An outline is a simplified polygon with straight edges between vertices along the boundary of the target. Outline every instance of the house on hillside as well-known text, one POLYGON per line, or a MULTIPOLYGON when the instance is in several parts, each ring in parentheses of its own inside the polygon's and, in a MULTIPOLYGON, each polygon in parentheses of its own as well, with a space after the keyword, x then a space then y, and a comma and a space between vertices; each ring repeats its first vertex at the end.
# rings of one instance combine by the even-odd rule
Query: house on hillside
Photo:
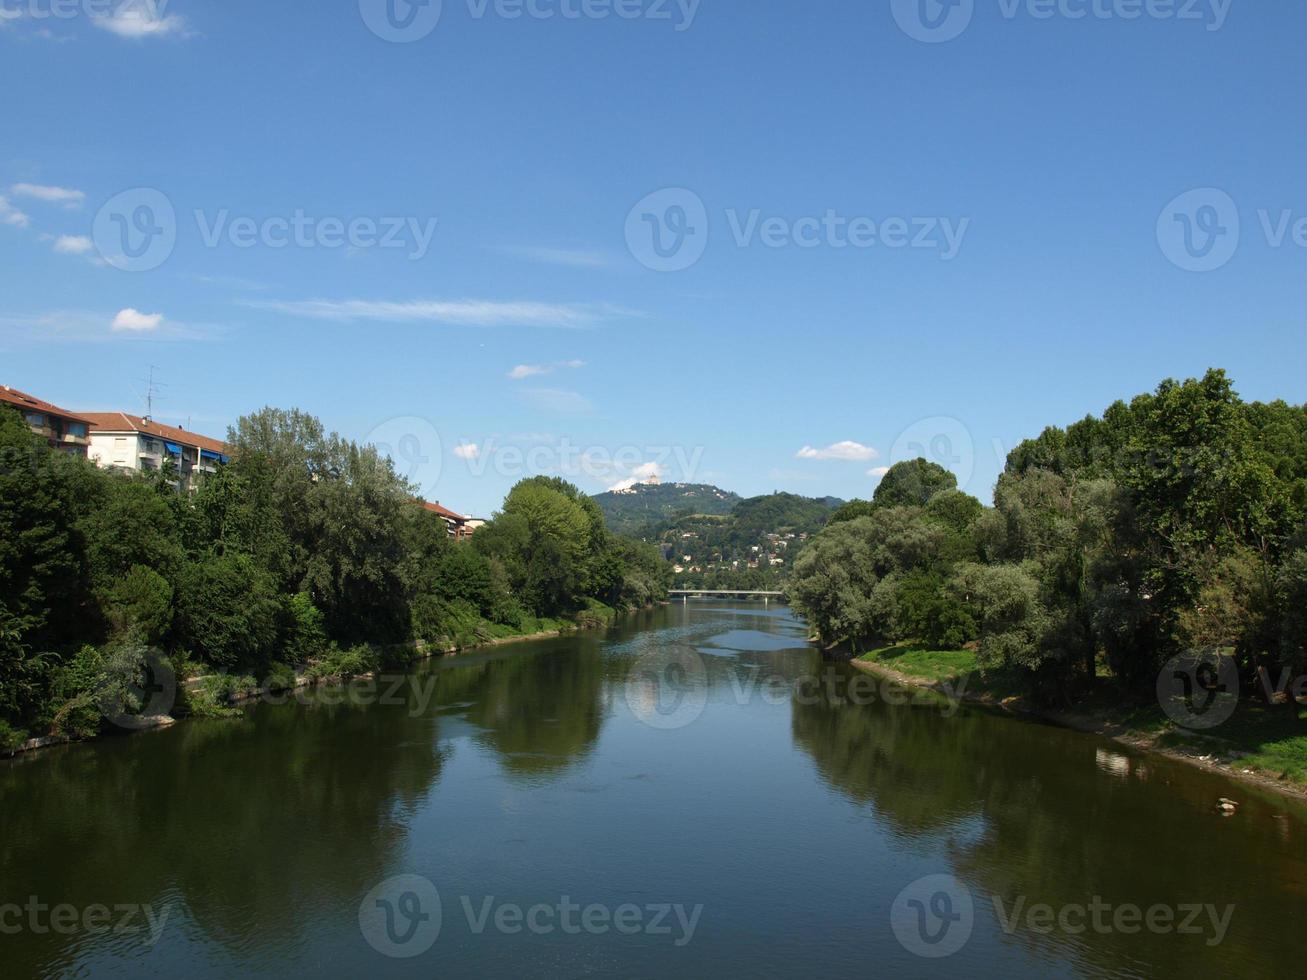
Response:
POLYGON ((33 432, 45 439, 53 449, 86 458, 90 444, 89 434, 90 421, 87 417, 64 409, 8 386, 0 386, 0 404, 7 404, 17 409, 33 432))
POLYGON ((229 460, 228 447, 222 441, 188 431, 178 426, 170 426, 145 418, 118 412, 85 414, 90 423, 90 457, 99 467, 141 472, 156 472, 171 464, 176 472, 179 486, 194 489, 203 476, 214 472, 229 460))

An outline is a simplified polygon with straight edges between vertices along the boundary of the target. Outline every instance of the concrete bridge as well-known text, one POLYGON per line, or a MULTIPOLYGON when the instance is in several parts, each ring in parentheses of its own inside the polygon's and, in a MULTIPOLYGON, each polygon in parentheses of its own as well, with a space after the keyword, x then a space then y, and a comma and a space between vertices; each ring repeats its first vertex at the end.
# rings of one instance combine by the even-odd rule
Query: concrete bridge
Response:
POLYGON ((760 598, 768 605, 772 599, 779 601, 784 599, 784 593, 780 591, 771 591, 740 589, 671 589, 668 595, 674 598, 679 597, 685 602, 690 598, 760 598))

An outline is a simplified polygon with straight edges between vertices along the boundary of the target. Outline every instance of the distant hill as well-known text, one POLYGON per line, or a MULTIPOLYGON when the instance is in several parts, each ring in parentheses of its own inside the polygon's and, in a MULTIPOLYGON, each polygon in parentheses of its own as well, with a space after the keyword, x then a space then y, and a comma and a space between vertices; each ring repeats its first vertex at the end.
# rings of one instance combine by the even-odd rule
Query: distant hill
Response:
POLYGON ((843 501, 833 497, 809 498, 787 493, 778 493, 746 499, 713 486, 692 484, 640 485, 595 496, 612 531, 657 542, 675 567, 677 587, 774 589, 782 586, 793 561, 812 535, 820 530, 843 501))
POLYGON ((742 498, 738 495, 711 485, 678 483, 661 484, 637 484, 627 489, 598 494, 594 498, 603 512, 609 528, 617 534, 634 535, 655 526, 664 526, 681 517, 692 515, 720 516, 730 514, 742 498))

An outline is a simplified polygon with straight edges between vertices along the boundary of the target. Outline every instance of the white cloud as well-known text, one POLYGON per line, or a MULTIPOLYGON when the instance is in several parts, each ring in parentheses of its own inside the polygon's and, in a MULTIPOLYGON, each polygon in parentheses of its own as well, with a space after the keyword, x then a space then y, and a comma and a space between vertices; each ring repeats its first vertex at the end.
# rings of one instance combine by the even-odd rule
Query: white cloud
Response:
POLYGON ((79 207, 84 203, 86 195, 83 191, 62 187, 24 183, 19 183, 11 186, 10 191, 14 196, 28 198, 47 203, 61 204, 70 209, 79 207))
POLYGON ((31 220, 26 214, 11 205, 7 198, 0 196, 0 223, 20 228, 27 228, 31 220))
POLYGON ((601 268, 611 264, 609 257, 603 252, 592 250, 525 246, 506 249, 507 253, 532 261, 575 268, 601 268))
POLYGON ((254 302, 246 304, 256 308, 297 316, 345 322, 364 320, 395 323, 435 323, 472 326, 530 326, 585 327, 612 316, 631 316, 639 314, 608 304, 563 304, 527 301, 496 301, 467 299, 456 301, 406 301, 324 300, 254 302))
POLYGON ((54 251, 61 254, 80 255, 90 252, 94 247, 92 240, 85 236, 76 236, 64 235, 56 238, 53 245, 54 251))
POLYGON ((835 443, 824 448, 815 448, 811 446, 805 446, 796 454, 796 458, 818 460, 866 461, 875 459, 880 455, 875 449, 853 441, 843 441, 835 443))
POLYGON ((617 492, 629 489, 637 484, 645 483, 655 479, 661 479, 663 475, 662 467, 656 461, 641 464, 633 469, 629 477, 609 487, 609 492, 617 492))
POLYGON ((883 467, 876 467, 869 470, 867 475, 878 479, 882 478, 888 473, 890 468, 881 466, 883 467))
POLYGON ((155 37, 184 36, 186 32, 186 23, 182 17, 164 13, 169 0, 126 0, 110 13, 91 18, 95 25, 120 37, 132 39, 155 37))
POLYGON ((161 314, 144 314, 131 307, 118 312, 113 321, 112 330, 122 332, 147 332, 155 330, 162 324, 165 317, 161 314))
POLYGON ((480 454, 480 449, 475 443, 463 443, 453 449, 453 455, 459 459, 468 460, 475 460, 480 454))
POLYGON ((521 380, 531 377, 549 374, 559 369, 578 369, 584 367, 586 362, 582 360, 572 360, 547 364, 529 365, 525 364, 515 366, 507 375, 510 379, 521 380))
POLYGON ((592 410, 593 405, 585 396, 573 391, 551 388, 528 389, 523 395, 536 409, 561 414, 582 414, 592 410))

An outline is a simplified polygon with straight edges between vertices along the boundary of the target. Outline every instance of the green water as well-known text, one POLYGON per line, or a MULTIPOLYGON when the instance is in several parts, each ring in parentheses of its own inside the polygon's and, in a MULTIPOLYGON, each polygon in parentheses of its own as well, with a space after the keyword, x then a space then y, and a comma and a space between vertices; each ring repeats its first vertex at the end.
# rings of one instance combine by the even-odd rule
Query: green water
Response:
POLYGON ((1304 809, 1199 771, 1129 753, 1100 739, 934 704, 889 704, 846 667, 824 665, 785 608, 691 602, 650 613, 610 632, 526 644, 426 666, 391 686, 319 693, 314 703, 253 704, 238 721, 191 721, 163 731, 55 750, 0 765, 0 969, 5 977, 49 976, 838 977, 1274 977, 1300 974, 1307 912, 1304 809), (1206 915, 1177 932, 1191 905, 1229 914, 1220 933, 1206 915), (55 928, 39 906, 67 906, 77 922, 55 928), (1214 813, 1221 795, 1243 803, 1234 818, 1214 813), (1153 927, 1132 928, 1129 907, 1153 914, 1153 927), (109 909, 108 925, 84 918, 97 905, 109 909), (1053 927, 1027 910, 1050 905, 1053 927))

